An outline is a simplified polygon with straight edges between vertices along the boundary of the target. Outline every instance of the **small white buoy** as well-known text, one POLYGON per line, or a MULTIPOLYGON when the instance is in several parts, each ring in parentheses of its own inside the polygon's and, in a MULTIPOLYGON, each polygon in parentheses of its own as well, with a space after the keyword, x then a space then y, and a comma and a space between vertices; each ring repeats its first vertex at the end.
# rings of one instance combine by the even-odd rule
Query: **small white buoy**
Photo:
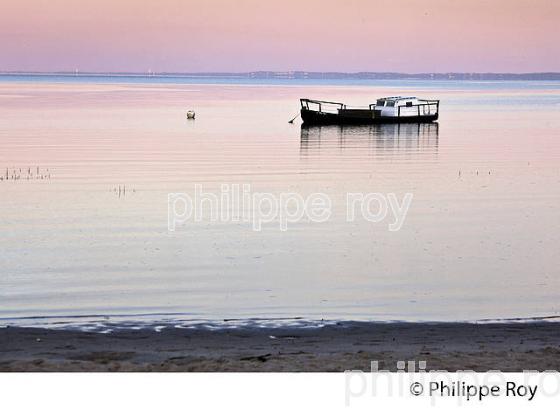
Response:
POLYGON ((195 119, 195 112, 191 110, 187 111, 187 119, 195 119))

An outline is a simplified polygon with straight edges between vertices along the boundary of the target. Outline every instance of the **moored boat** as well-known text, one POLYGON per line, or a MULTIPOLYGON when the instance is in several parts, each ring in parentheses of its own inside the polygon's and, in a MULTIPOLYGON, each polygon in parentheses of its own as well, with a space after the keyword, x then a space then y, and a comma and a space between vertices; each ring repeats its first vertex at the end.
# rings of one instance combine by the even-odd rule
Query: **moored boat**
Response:
POLYGON ((420 99, 416 97, 402 97, 390 97, 378 99, 375 104, 371 104, 367 107, 349 107, 345 104, 341 103, 307 99, 300 99, 301 109, 301 116, 304 123, 309 125, 318 124, 365 124, 388 123, 411 123, 432 122, 437 120, 439 116, 439 100, 430 100, 420 99))

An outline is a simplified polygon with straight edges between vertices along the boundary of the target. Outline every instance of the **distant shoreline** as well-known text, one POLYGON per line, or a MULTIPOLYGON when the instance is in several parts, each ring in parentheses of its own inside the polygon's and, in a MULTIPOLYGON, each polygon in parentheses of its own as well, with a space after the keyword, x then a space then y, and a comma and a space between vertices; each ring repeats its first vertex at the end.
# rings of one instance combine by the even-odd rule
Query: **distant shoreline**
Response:
POLYGON ((253 327, 212 329, 202 328, 166 328, 159 331, 126 329, 107 334, 68 330, 54 330, 14 327, 0 329, 0 372, 99 371, 150 371, 169 372, 178 371, 305 372, 359 370, 370 371, 372 361, 378 361, 379 370, 396 370, 398 361, 426 361, 426 370, 466 370, 485 371, 560 370, 560 323, 549 322, 487 324, 449 323, 358 323, 330 324, 321 328, 253 327))
POLYGON ((231 72, 197 72, 191 73, 157 72, 82 72, 78 71, 72 72, 25 72, 5 71, 0 73, 0 77, 26 76, 47 77, 127 77, 150 78, 194 78, 217 79, 234 79, 305 80, 442 80, 467 81, 560 81, 560 72, 512 73, 415 73, 375 72, 359 72, 355 73, 333 72, 316 72, 294 71, 281 72, 273 71, 262 71, 235 73, 231 72))

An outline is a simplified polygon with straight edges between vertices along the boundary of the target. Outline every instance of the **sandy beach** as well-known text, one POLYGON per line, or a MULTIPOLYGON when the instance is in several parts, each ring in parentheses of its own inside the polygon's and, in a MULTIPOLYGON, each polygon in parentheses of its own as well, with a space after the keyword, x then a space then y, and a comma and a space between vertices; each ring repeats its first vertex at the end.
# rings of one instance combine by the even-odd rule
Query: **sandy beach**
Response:
POLYGON ((426 360, 428 370, 474 370, 479 371, 500 370, 509 372, 527 370, 560 370, 560 323, 449 324, 409 323, 369 323, 347 322, 320 328, 245 328, 212 330, 201 328, 194 329, 132 330, 120 330, 107 334, 77 331, 11 327, 0 329, 0 371, 7 372, 95 371, 220 372, 339 372, 347 370, 370 370, 371 361, 377 360, 381 370, 396 370, 398 360, 426 360))

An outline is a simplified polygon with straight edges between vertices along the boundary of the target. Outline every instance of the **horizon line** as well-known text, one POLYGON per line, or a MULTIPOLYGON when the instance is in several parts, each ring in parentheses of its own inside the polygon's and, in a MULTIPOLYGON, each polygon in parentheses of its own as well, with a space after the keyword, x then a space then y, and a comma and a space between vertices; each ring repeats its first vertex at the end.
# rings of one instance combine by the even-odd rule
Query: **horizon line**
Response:
POLYGON ((128 75, 151 76, 180 75, 184 76, 201 75, 213 75, 217 76, 232 75, 236 75, 243 76, 255 74, 290 75, 354 75, 388 75, 411 76, 426 76, 435 75, 439 76, 452 75, 500 75, 517 76, 540 75, 560 75, 560 71, 548 71, 512 72, 474 71, 457 71, 435 72, 418 72, 414 73, 394 71, 318 71, 296 70, 263 70, 241 71, 156 71, 149 70, 145 71, 82 71, 77 69, 73 71, 60 70, 50 71, 29 71, 7 70, 0 70, 0 75, 128 75))

